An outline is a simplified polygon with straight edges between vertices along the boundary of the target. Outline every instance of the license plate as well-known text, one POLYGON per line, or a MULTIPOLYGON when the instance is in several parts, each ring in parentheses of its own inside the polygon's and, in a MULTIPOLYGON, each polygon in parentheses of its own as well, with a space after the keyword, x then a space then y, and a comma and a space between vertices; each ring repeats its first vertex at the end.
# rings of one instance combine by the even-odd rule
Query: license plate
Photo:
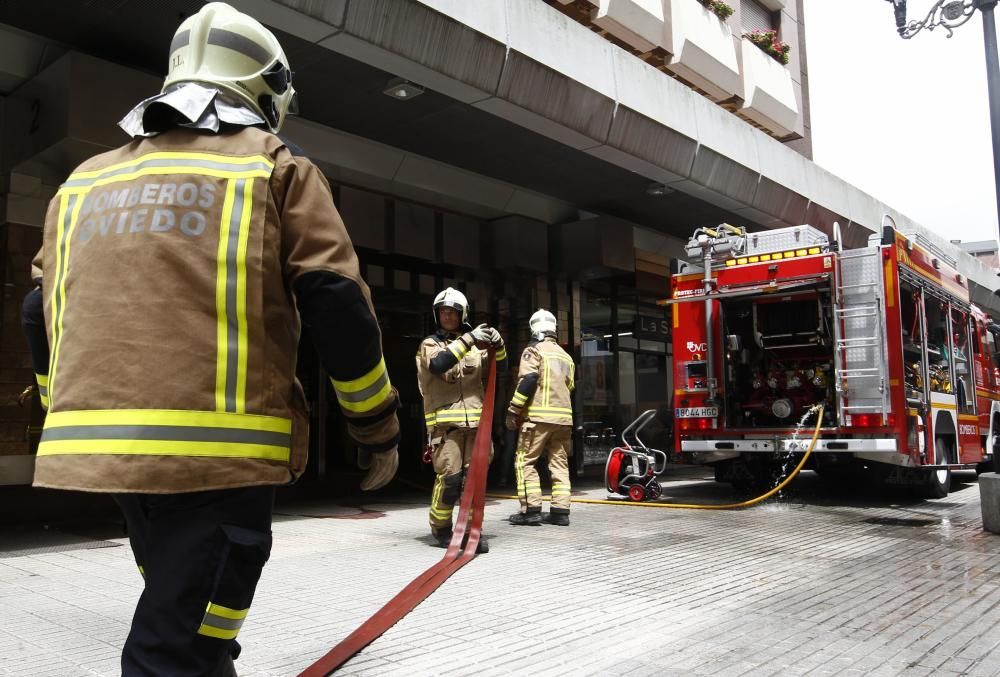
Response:
POLYGON ((695 407, 691 408, 675 408, 675 418, 714 418, 718 417, 718 407, 695 407))

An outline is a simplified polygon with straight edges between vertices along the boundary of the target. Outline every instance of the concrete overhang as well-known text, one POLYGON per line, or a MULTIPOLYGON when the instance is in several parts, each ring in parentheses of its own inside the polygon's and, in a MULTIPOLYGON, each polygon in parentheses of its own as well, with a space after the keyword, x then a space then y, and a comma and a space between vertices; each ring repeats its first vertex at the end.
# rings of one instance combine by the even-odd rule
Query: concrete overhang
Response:
MULTIPOLYGON (((684 239, 697 225, 726 220, 756 228, 810 223, 831 233, 834 220, 841 224, 848 245, 863 243, 878 227, 882 214, 889 213, 903 229, 910 221, 692 90, 612 44, 541 1, 513 0, 473 3, 462 0, 232 0, 274 27, 296 72, 296 86, 303 94, 303 116, 317 124, 559 200, 589 212, 613 216, 684 239), (403 104, 381 94, 389 77, 404 77, 427 89, 425 94, 403 104), (665 184, 673 192, 654 198, 644 190, 651 181, 665 184)), ((121 41, 88 42, 88 26, 101 18, 60 4, 64 22, 53 26, 43 0, 13 11, 0 4, 0 20, 41 34, 95 51, 110 50, 109 58, 136 60, 151 70, 161 69, 178 9, 191 12, 199 4, 179 0, 151 5, 134 0, 123 0, 103 26, 121 41), (128 44, 131 27, 150 11, 163 14, 149 24, 163 35, 147 35, 145 45, 128 44)), ((989 290, 997 286, 996 278, 980 279, 968 276, 989 290)))

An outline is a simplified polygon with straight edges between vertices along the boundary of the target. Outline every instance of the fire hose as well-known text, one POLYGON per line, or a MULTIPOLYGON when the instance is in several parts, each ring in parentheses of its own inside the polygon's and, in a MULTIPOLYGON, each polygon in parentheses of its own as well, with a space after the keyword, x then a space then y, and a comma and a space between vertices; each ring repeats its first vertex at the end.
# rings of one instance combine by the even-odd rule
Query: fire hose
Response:
MULTIPOLYGON (((653 508, 695 509, 708 510, 725 510, 740 509, 753 506, 765 500, 778 493, 794 479, 804 466, 814 449, 818 439, 823 416, 824 406, 818 405, 810 410, 816 414, 817 421, 811 441, 804 455, 797 465, 782 482, 764 494, 749 500, 736 503, 722 504, 692 504, 670 503, 644 503, 622 500, 591 499, 577 498, 571 499, 574 503, 625 506, 653 508)), ((491 498, 497 498, 516 499, 518 496, 487 494, 491 498)))
MULTIPOLYGON (((489 461, 490 436, 495 396, 495 360, 491 350, 486 394, 469 470, 452 539, 443 558, 416 578, 391 600, 347 637, 302 672, 298 677, 323 677, 329 675, 400 620, 443 584, 450 576, 474 558, 481 533, 485 497, 486 472, 489 461)), ((638 507, 716 510, 740 509, 755 505, 778 493, 796 477, 810 457, 818 440, 824 407, 820 405, 811 410, 816 414, 817 422, 809 445, 801 460, 783 481, 767 492, 750 500, 727 504, 691 504, 645 503, 573 498, 574 503, 613 505, 626 505, 638 507)), ((514 496, 489 494, 493 498, 518 498, 514 496)))
POLYGON ((474 558, 480 538, 484 512, 485 490, 491 443, 491 434, 495 395, 496 373, 495 355, 492 348, 489 353, 488 377, 484 401, 469 468, 451 541, 443 558, 416 578, 371 617, 323 656, 300 673, 299 677, 319 677, 329 675, 400 620, 431 594, 453 574, 474 558))

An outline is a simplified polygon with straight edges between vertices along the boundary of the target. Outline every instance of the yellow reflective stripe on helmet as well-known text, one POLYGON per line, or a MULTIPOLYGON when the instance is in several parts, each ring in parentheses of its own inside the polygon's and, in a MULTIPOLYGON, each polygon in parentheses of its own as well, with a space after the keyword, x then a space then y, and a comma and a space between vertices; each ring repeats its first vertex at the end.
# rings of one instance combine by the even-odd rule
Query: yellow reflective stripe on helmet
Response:
POLYGON ((201 624, 197 631, 198 634, 229 640, 234 639, 238 634, 250 609, 236 610, 209 602, 201 624))
POLYGON ((376 366, 366 374, 356 379, 345 381, 339 381, 331 379, 340 406, 346 410, 357 413, 367 413, 382 405, 391 394, 392 389, 385 363, 382 357, 376 366))
POLYGON ((246 259, 252 203, 253 179, 239 179, 227 181, 220 224, 216 271, 217 348, 215 402, 218 411, 245 413, 246 370, 248 347, 246 309, 247 278, 246 259))
POLYGON ((53 412, 47 416, 38 450, 38 456, 68 454, 178 456, 232 458, 252 458, 287 462, 290 456, 292 423, 290 419, 237 413, 158 410, 103 410, 99 411, 53 412))
POLYGON ((62 338, 63 320, 66 302, 66 280, 71 241, 86 194, 78 195, 63 195, 60 199, 60 206, 57 221, 56 256, 56 268, 50 306, 52 310, 52 346, 49 369, 48 397, 51 402, 57 371, 62 338))

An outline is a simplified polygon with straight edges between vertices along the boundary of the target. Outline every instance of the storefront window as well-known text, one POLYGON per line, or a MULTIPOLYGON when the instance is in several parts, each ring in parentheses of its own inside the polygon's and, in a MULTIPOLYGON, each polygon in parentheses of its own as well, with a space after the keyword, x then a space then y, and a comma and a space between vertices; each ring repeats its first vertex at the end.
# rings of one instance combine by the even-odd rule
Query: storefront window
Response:
POLYGON ((580 370, 577 376, 577 404, 584 430, 584 464, 604 462, 609 451, 616 443, 617 428, 613 416, 616 406, 616 379, 613 346, 612 319, 612 304, 608 289, 597 288, 581 289, 581 355, 580 370))
POLYGON ((635 358, 636 405, 637 414, 651 409, 658 411, 657 415, 644 429, 642 438, 648 445, 662 450, 668 448, 671 442, 670 431, 671 414, 669 392, 669 371, 667 358, 663 355, 658 354, 636 353, 635 358))
POLYGON ((636 299, 634 295, 622 295, 618 297, 617 314, 617 339, 619 348, 634 349, 638 348, 638 338, 635 331, 637 318, 636 303, 636 299))
POLYGON ((637 415, 636 392, 636 374, 635 353, 622 351, 619 355, 619 364, 618 373, 620 390, 619 391, 619 406, 622 425, 626 425, 635 419, 637 415))

